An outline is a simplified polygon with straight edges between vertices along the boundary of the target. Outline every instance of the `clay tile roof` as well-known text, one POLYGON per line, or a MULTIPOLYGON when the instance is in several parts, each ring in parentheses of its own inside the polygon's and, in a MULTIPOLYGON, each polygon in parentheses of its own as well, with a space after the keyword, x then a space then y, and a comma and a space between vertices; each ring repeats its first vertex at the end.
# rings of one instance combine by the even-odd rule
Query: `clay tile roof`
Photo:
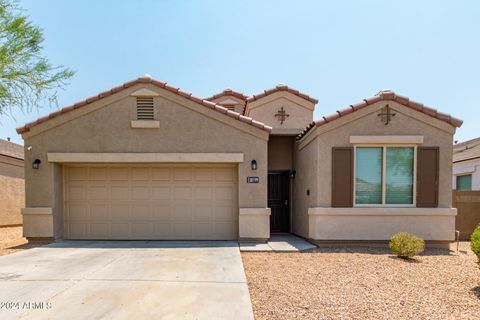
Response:
POLYGON ((248 97, 246 101, 251 102, 259 99, 274 93, 277 92, 286 91, 306 100, 311 102, 315 104, 318 103, 318 100, 306 94, 302 93, 295 89, 291 88, 284 84, 280 84, 273 88, 265 90, 261 93, 248 97))
POLYGON ((394 101, 400 104, 423 113, 445 122, 446 122, 453 126, 458 127, 462 125, 463 121, 459 119, 455 118, 448 114, 442 113, 433 108, 427 107, 420 103, 411 100, 407 97, 397 94, 390 90, 382 90, 374 96, 364 99, 361 101, 350 105, 330 115, 322 117, 320 120, 315 121, 309 125, 298 135, 296 139, 299 140, 309 131, 314 127, 318 127, 335 120, 343 116, 351 113, 380 101, 394 101))
POLYGON ((0 155, 3 155, 19 159, 24 159, 24 150, 23 146, 6 140, 0 139, 0 155))
POLYGON ((235 91, 231 89, 227 88, 221 92, 213 95, 210 97, 204 99, 209 101, 220 97, 227 96, 232 96, 242 100, 244 101, 248 100, 246 99, 249 97, 240 92, 235 91))
POLYGON ((102 92, 97 95, 76 103, 70 106, 65 107, 60 110, 51 113, 34 121, 28 123, 23 126, 16 129, 17 133, 21 134, 29 131, 34 126, 71 111, 75 109, 83 107, 91 103, 99 100, 137 84, 144 83, 151 84, 169 91, 200 104, 211 109, 225 114, 233 118, 269 132, 273 129, 271 127, 260 122, 254 123, 240 119, 240 114, 232 111, 228 112, 228 109, 214 103, 205 99, 200 98, 171 85, 161 81, 153 79, 150 76, 146 75, 134 80, 130 81, 106 91, 102 92))

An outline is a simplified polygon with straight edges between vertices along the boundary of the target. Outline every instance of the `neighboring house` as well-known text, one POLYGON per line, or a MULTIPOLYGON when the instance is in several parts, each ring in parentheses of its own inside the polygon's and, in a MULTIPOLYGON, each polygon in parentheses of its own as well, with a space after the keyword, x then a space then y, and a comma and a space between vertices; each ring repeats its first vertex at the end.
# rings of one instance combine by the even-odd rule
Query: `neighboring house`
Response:
POLYGON ((24 177, 24 157, 23 146, 11 142, 6 140, 0 139, 0 227, 20 226, 22 223, 21 209, 25 206, 24 177))
POLYGON ((474 139, 455 144, 453 148, 453 189, 458 190, 480 190, 480 138, 474 139))
POLYGON ((387 240, 393 232, 410 231, 428 240, 449 242, 454 239, 456 209, 451 209, 452 136, 461 121, 386 90, 312 123, 316 99, 283 85, 250 97, 228 89, 207 99, 201 99, 172 86, 145 76, 55 112, 17 129, 24 139, 28 151, 26 155, 26 207, 23 211, 25 236, 29 238, 53 237, 57 239, 227 239, 265 240, 274 232, 289 232, 318 241, 369 240, 387 240))

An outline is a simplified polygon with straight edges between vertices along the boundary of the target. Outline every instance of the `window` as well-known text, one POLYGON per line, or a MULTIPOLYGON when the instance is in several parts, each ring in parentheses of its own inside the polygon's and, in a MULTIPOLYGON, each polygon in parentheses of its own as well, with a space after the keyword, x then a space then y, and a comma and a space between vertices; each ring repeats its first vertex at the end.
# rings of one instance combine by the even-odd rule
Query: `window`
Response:
POLYGON ((137 120, 154 120, 154 107, 153 98, 151 97, 137 97, 136 101, 137 103, 137 120))
POLYGON ((414 205, 414 178, 415 172, 414 161, 416 152, 415 147, 380 146, 364 147, 357 146, 355 150, 355 205, 414 205))
POLYGON ((472 190, 472 174, 467 174, 469 175, 461 175, 456 177, 456 190, 472 190))

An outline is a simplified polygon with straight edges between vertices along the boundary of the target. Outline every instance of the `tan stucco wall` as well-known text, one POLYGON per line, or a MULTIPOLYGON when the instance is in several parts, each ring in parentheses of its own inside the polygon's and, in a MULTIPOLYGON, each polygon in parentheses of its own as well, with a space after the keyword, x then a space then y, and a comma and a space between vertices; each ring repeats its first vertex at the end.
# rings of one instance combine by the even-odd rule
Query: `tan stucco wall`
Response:
POLYGON ((294 136, 271 136, 268 143, 268 169, 273 171, 278 170, 291 170, 293 167, 293 158, 294 136))
POLYGON ((314 103, 307 101, 287 92, 281 91, 283 92, 277 92, 255 101, 247 103, 246 115, 254 119, 265 123, 273 128, 272 133, 275 134, 298 134, 313 120, 314 103), (285 111, 289 115, 282 125, 276 116, 274 115, 283 107, 285 111))
POLYGON ((17 225, 22 224, 21 209, 24 205, 25 201, 24 190, 24 164, 23 160, 18 159, 6 156, 0 155, 0 226, 17 225))
POLYGON ((443 241, 451 241, 455 240, 455 217, 458 211, 454 208, 311 208, 309 211, 309 238, 319 240, 365 240, 382 241, 389 240, 392 234, 402 231, 412 233, 426 240, 443 241))
POLYGON ((240 208, 239 225, 239 238, 244 239, 265 240, 270 238, 270 221, 271 209, 269 208, 264 209, 256 208, 240 208))
POLYGON ((35 127, 24 136, 26 146, 32 146, 32 150, 25 152, 26 163, 31 163, 36 157, 42 161, 39 170, 34 170, 30 167, 26 167, 26 207, 53 207, 54 231, 56 238, 62 238, 62 170, 61 165, 47 162, 47 152, 78 152, 93 153, 97 152, 110 153, 120 152, 167 153, 244 153, 244 162, 239 164, 239 207, 267 208, 267 152, 268 132, 256 128, 204 107, 184 98, 151 85, 136 85, 128 89, 65 115, 63 119, 72 117, 71 121, 62 124, 62 117, 56 118, 35 127), (135 119, 135 98, 128 95, 142 87, 158 92, 159 96, 154 98, 156 120, 160 120, 160 129, 133 129, 130 122, 135 119), (246 176, 260 176, 260 184, 246 184, 246 176), (258 168, 254 173, 250 167, 251 159, 257 160, 258 168), (80 113, 84 115, 74 119, 80 113))
POLYGON ((32 207, 28 208, 22 208, 21 212, 23 219, 23 237, 34 238, 38 239, 41 238, 51 238, 54 233, 54 226, 53 211, 51 207, 32 207))
MULTIPOLYGON (((405 107, 390 101, 387 103, 396 111, 396 115, 388 126, 383 123, 377 115, 380 108, 388 102, 380 102, 371 106, 369 114, 356 120, 332 130, 319 135, 315 138, 318 144, 318 155, 317 153, 319 174, 323 178, 318 180, 318 197, 317 206, 331 206, 331 183, 332 147, 353 146, 349 141, 350 135, 420 135, 424 137, 424 143, 418 146, 436 146, 440 147, 440 165, 439 188, 439 207, 451 207, 451 183, 453 140, 452 134, 441 130, 421 121, 419 121, 401 112, 405 107)), ((430 117, 432 122, 440 121, 430 117)))
POLYGON ((308 218, 308 209, 316 204, 318 196, 317 189, 317 180, 320 179, 318 173, 319 169, 317 165, 318 161, 317 157, 318 151, 318 146, 316 141, 303 148, 301 152, 298 152, 298 144, 296 144, 294 154, 294 160, 296 173, 296 177, 292 180, 293 186, 292 213, 291 228, 293 233, 307 238, 309 225, 308 218))
POLYGON ((305 208, 326 207, 331 207, 332 147, 340 147, 353 146, 349 140, 349 136, 364 135, 416 135, 424 137, 424 143, 419 146, 440 146, 439 207, 444 208, 451 208, 452 143, 454 128, 441 121, 412 110, 392 101, 381 101, 364 109, 345 116, 328 124, 316 128, 312 130, 296 144, 296 163, 297 177, 295 185, 303 188, 304 183, 297 178, 305 179, 314 175, 316 179, 312 183, 316 185, 311 187, 316 197, 304 197, 299 190, 295 190, 296 198, 295 222, 294 227, 297 223, 300 227, 298 233, 303 236, 308 236, 304 224, 305 208), (396 114, 391 123, 387 127, 377 115, 387 102, 396 114))

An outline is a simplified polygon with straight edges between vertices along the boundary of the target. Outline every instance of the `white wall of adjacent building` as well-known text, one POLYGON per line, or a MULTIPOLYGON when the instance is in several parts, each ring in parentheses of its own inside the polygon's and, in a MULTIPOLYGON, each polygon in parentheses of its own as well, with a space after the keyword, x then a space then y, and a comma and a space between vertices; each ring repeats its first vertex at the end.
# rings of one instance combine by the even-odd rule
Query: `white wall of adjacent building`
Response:
POLYGON ((457 176, 467 175, 472 174, 472 190, 480 190, 480 159, 472 159, 474 160, 469 160, 453 163, 453 167, 452 188, 456 189, 457 180, 457 176))

